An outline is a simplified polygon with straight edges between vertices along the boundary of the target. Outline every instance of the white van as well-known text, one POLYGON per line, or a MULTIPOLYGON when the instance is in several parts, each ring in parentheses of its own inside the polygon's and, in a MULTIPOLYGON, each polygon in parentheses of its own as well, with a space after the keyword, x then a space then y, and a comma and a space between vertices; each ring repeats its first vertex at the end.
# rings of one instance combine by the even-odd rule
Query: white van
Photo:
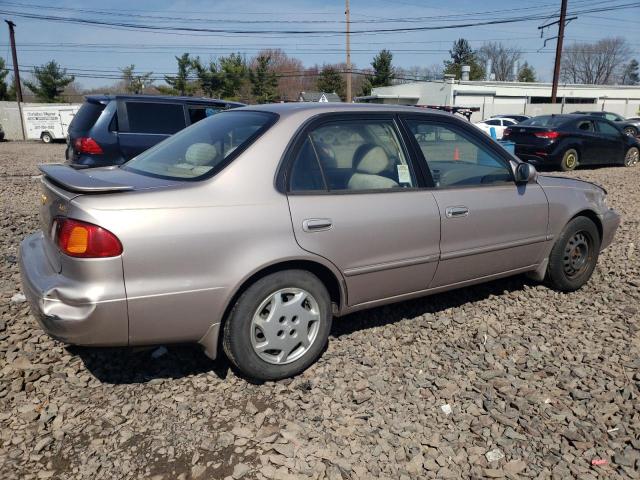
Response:
POLYGON ((23 114, 26 137, 32 140, 41 140, 45 143, 49 143, 55 140, 62 140, 66 138, 69 124, 80 107, 80 105, 62 105, 23 106, 23 114))

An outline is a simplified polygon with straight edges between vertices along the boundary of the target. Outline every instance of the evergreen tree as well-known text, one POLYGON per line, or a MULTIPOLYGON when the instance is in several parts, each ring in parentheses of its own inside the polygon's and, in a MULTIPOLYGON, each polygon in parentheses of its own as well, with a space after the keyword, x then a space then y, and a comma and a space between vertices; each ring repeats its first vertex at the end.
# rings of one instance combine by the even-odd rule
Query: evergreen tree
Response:
POLYGON ((319 75, 316 84, 317 89, 322 92, 329 93, 335 93, 340 96, 341 100, 345 98, 345 81, 342 75, 335 66, 329 65, 325 65, 319 75))
POLYGON ((392 63, 393 54, 389 50, 383 49, 375 56, 371 64, 373 68, 373 75, 367 75, 362 87, 362 95, 370 95, 373 87, 390 86, 395 76, 395 72, 392 63))
POLYGON ((153 72, 149 72, 138 75, 135 72, 135 65, 133 64, 121 69, 123 80, 125 90, 129 93, 138 94, 142 93, 145 86, 149 86, 153 83, 151 79, 153 72))
POLYGON ((205 96, 216 98, 220 97, 220 95, 223 85, 223 75, 219 68, 217 63, 211 60, 208 65, 203 65, 201 62, 199 57, 198 57, 192 61, 193 69, 195 70, 200 88, 205 96))
POLYGON ((8 86, 6 82, 6 78, 9 72, 7 68, 6 69, 6 64, 4 59, 0 57, 0 100, 9 100, 8 86))
POLYGON ((219 58, 219 64, 222 75, 222 91, 221 96, 225 99, 237 99, 239 95, 241 87, 247 75, 247 66, 243 57, 238 53, 233 53, 228 56, 219 58))
POLYGON ((479 60, 476 52, 471 47, 466 39, 462 38, 454 42, 452 49, 449 51, 451 59, 444 62, 444 73, 455 75, 456 79, 461 79, 461 68, 464 64, 470 66, 470 80, 482 80, 485 76, 485 69, 479 60))
POLYGON ((255 97, 258 103, 269 103, 275 99, 276 89, 278 82, 275 72, 272 71, 271 66, 271 55, 259 55, 256 59, 256 64, 254 69, 249 72, 249 76, 252 87, 252 93, 255 97))
POLYGON ((627 85, 637 85, 640 83, 639 66, 639 62, 635 59, 633 59, 624 67, 622 75, 622 84, 627 85))
POLYGON ((523 65, 521 66, 519 71, 517 80, 520 82, 536 82, 536 74, 535 69, 531 66, 525 61, 523 65))
POLYGON ((159 86, 158 90, 166 94, 189 96, 193 95, 195 89, 195 85, 189 78, 190 74, 193 73, 193 59, 191 59, 189 53, 185 53, 181 56, 176 58, 178 66, 178 71, 176 76, 165 76, 164 78, 169 87, 159 86))
POLYGON ((33 74, 36 82, 24 82, 27 87, 33 92, 40 101, 45 102, 57 102, 61 101, 60 97, 66 86, 73 82, 75 78, 73 75, 67 75, 67 71, 60 66, 53 60, 39 67, 34 67, 33 74))

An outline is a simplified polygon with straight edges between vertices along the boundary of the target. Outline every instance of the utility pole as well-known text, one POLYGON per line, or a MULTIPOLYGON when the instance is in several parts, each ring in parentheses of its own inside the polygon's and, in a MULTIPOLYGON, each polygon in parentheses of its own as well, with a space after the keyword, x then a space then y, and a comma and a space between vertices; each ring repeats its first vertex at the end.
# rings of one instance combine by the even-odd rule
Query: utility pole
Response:
POLYGON ((12 51, 12 57, 14 76, 14 81, 16 96, 19 118, 20 116, 20 123, 22 136, 22 140, 26 140, 24 121, 23 122, 22 105, 23 99, 19 72, 19 68, 15 43, 14 27, 16 26, 11 20, 5 20, 9 28, 10 36, 10 43, 12 51))
POLYGON ((560 17, 558 27, 558 33, 556 50, 551 99, 551 103, 555 104, 557 100, 557 94, 559 79, 561 64, 561 60, 563 44, 566 16, 568 0, 562 0, 560 17))
POLYGON ((350 4, 349 0, 346 0, 346 8, 345 12, 346 18, 346 54, 347 76, 346 100, 348 104, 352 102, 352 80, 351 63, 350 40, 350 4))
POLYGON ((23 102, 19 73, 19 69, 16 49, 15 42, 14 27, 16 26, 13 22, 9 20, 4 20, 8 24, 10 36, 10 42, 12 53, 12 57, 14 76, 14 80, 17 102, 23 102))

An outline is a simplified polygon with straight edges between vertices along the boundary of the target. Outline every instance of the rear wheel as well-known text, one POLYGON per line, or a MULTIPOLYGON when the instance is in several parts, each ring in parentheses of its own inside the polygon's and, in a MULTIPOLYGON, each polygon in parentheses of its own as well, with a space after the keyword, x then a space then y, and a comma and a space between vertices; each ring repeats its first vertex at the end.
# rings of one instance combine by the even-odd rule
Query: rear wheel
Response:
POLYGON ((53 138, 50 133, 46 132, 43 132, 41 136, 41 139, 43 143, 47 143, 47 144, 52 142, 53 138))
POLYGON ((322 282, 315 276, 307 271, 297 270, 287 270, 269 275, 257 281, 242 294, 236 303, 225 325, 223 335, 223 347, 230 361, 244 374, 251 378, 261 380, 277 380, 295 375, 303 371, 319 357, 327 342, 332 320, 330 296, 322 282))
POLYGON ((636 147, 632 147, 627 150, 627 151, 625 155, 624 164, 626 167, 630 167, 635 165, 638 163, 640 156, 640 150, 636 147))
POLYGON ((574 291, 582 287, 590 278, 596 265, 600 249, 600 237, 596 225, 588 218, 581 216, 575 218, 568 223, 555 244, 550 254, 547 272, 547 279, 550 286, 560 291, 569 292, 574 291))
POLYGON ((574 170, 578 166, 579 156, 577 150, 573 149, 568 149, 564 154, 560 166, 562 171, 569 171, 574 170))
POLYGON ((632 126, 628 126, 623 129, 623 132, 627 135, 634 137, 638 136, 638 129, 632 126))

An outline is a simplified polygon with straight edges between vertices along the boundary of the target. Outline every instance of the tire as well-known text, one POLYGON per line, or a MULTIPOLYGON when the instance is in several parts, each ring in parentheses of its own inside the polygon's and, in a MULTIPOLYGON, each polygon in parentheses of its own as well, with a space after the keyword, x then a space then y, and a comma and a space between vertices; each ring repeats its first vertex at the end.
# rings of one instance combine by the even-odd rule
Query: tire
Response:
POLYGON ((579 216, 573 219, 567 224, 554 245, 550 254, 546 277, 548 283, 552 288, 564 292, 571 292, 577 290, 587 283, 590 278, 597 263, 600 249, 601 239, 597 228, 593 221, 583 216, 579 216))
POLYGON ((562 171, 571 171, 575 169, 579 164, 579 156, 577 150, 571 148, 566 150, 564 154, 561 162, 560 167, 562 171))
POLYGON ((233 307, 225 324, 223 334, 223 348, 231 363, 243 374, 252 379, 264 381, 282 379, 299 374, 316 361, 326 346, 332 322, 331 299, 325 286, 315 275, 303 270, 286 270, 268 275, 258 280, 242 293, 233 307), (274 306, 278 298, 282 303, 278 306, 274 306))
POLYGON ((640 150, 636 147, 632 147, 627 150, 627 151, 625 155, 624 162, 624 166, 627 167, 631 167, 636 165, 639 161, 640 154, 640 150))
POLYGON ((628 126, 623 129, 624 134, 634 137, 638 136, 638 129, 632 126, 628 126))
POLYGON ((48 144, 52 142, 53 140, 53 138, 50 133, 46 132, 43 132, 41 135, 41 139, 43 143, 48 144))

